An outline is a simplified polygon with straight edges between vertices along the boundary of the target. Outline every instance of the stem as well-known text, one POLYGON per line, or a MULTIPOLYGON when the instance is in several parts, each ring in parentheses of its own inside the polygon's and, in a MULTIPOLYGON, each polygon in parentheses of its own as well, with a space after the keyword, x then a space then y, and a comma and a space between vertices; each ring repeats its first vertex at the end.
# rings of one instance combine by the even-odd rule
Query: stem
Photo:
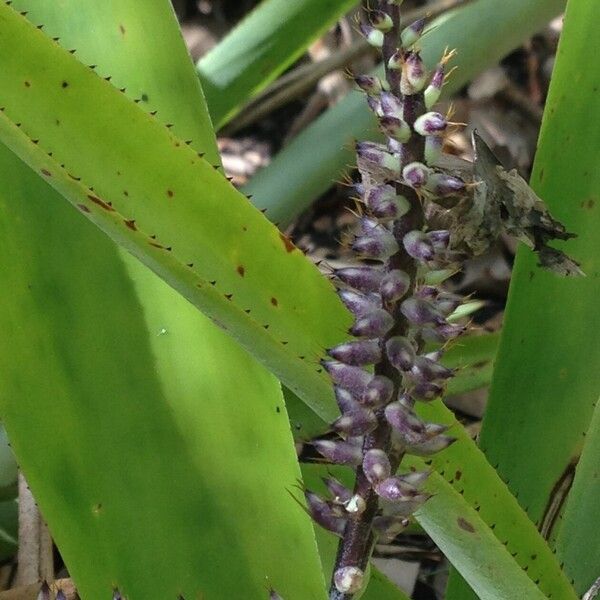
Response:
MULTIPOLYGON (((356 518, 348 520, 343 537, 339 544, 333 573, 344 567, 353 566, 365 571, 372 552, 375 540, 372 530, 372 524, 379 507, 379 500, 361 466, 356 469, 356 478, 354 493, 360 495, 366 501, 366 510, 356 518)), ((387 81, 391 92, 400 97, 400 71, 387 68, 389 59, 396 51, 401 29, 400 7, 381 0, 379 9, 386 12, 392 19, 394 26, 385 36, 384 45, 382 51, 387 81)), ((381 449, 389 456, 393 472, 397 471, 404 454, 391 455, 391 427, 385 418, 384 407, 377 412, 378 425, 375 430, 364 438, 363 454, 372 449, 381 449)), ((411 207, 410 212, 395 222, 394 234, 397 240, 402 240, 405 234, 413 230, 419 230, 423 227, 424 217, 420 199, 413 189, 401 184, 397 184, 397 190, 409 200, 411 207)), ((413 295, 417 270, 417 262, 401 246, 400 251, 389 259, 388 269, 399 269, 407 273, 411 279, 411 288, 407 295, 413 295)), ((424 112, 423 94, 418 94, 403 97, 405 121, 412 127, 418 116, 424 112)), ((388 338, 395 336, 406 336, 409 329, 409 323, 400 311, 400 302, 384 307, 394 316, 395 326, 382 341, 383 349, 388 338)), ((402 386, 402 378, 398 371, 392 366, 383 351, 383 359, 375 368, 375 374, 386 376, 394 382, 394 395, 398 394, 402 386)), ((424 148, 423 137, 413 134, 410 141, 405 145, 405 154, 404 158, 405 162, 423 161, 424 148)), ((332 578, 329 595, 330 600, 351 600, 354 594, 342 593, 336 587, 332 578)))

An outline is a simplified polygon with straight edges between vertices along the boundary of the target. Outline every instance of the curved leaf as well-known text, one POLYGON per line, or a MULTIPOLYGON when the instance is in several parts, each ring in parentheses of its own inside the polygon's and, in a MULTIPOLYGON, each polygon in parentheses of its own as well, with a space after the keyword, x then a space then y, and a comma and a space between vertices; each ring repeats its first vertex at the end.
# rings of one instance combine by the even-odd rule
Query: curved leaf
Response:
POLYGON ((355 0, 265 0, 255 9, 213 49, 197 63, 197 67, 207 98, 211 115, 218 129, 229 121, 247 101, 263 89, 300 56, 311 42, 317 38, 355 4, 355 0))
MULTIPOLYGON (((439 547, 470 584, 480 598, 487 600, 512 600, 519 598, 530 600, 547 598, 536 586, 474 509, 438 473, 432 473, 424 488, 434 496, 416 513, 417 519, 439 547)), ((413 465, 419 467, 419 461, 414 461, 413 465)), ((564 598, 577 596, 571 595, 564 598)))
MULTIPOLYGON (((278 384, 239 347, 170 288, 128 256, 125 269, 113 244, 61 201, 50 188, 5 149, 0 148, 2 274, 12 293, 1 297, 0 321, 10 343, 0 347, 0 405, 19 457, 66 560, 85 598, 104 598, 116 585, 133 598, 195 597, 200 591, 209 597, 265 598, 270 583, 288 597, 323 598, 324 592, 311 525, 287 492, 300 476, 278 384), (263 514, 273 515, 268 529, 264 526, 263 514)), ((32 2, 35 16, 74 43, 115 31, 138 32, 126 42, 127 52, 117 43, 98 46, 97 60, 120 80, 127 81, 129 72, 163 115, 177 109, 186 128, 216 157, 213 132, 194 114, 202 104, 190 66, 188 80, 171 85, 169 78, 186 70, 164 61, 158 71, 139 69, 148 54, 144 35, 160 31, 161 49, 176 60, 186 55, 169 4, 159 0, 146 3, 141 25, 134 18, 140 9, 136 2, 117 2, 112 13, 105 14, 106 4, 72 2, 70 6, 32 2), (94 33, 82 28, 69 30, 64 10, 83 13, 83 23, 94 23, 94 33)))
POLYGON ((227 330, 326 417, 333 417, 334 401, 318 361, 324 350, 343 339, 351 319, 329 284, 309 261, 241 194, 221 174, 156 119, 139 108, 6 5, 0 5, 1 39, 0 138, 83 213, 227 330))
POLYGON ((582 595, 591 588, 600 572, 600 537, 597 533, 597 525, 600 520, 600 467, 598 458, 600 457, 600 402, 596 407, 592 421, 586 435, 586 440, 571 489, 561 521, 556 542, 557 554, 560 560, 564 561, 567 574, 573 577, 577 591, 582 595))
POLYGON ((541 522, 553 487, 580 454, 583 438, 600 392, 600 340, 597 334, 600 324, 597 300, 600 295, 600 245, 598 235, 600 224, 600 171, 596 168, 600 157, 597 141, 600 137, 600 121, 589 117, 599 109, 600 63, 588 60, 600 47, 593 25, 592 15, 596 5, 592 0, 570 3, 546 109, 531 186, 569 230, 579 235, 568 243, 568 251, 581 262, 587 277, 572 279, 558 278, 539 269, 531 252, 523 247, 519 251, 511 285, 505 324, 488 408, 481 435, 481 446, 517 495, 533 520, 541 522), (510 431, 510 444, 505 442, 510 431))

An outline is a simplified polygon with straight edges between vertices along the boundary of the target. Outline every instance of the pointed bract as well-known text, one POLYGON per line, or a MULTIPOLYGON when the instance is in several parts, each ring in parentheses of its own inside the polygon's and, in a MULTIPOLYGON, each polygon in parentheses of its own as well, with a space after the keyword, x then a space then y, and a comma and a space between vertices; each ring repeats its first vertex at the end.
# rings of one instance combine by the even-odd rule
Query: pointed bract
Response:
POLYGON ((380 449, 371 449, 365 453, 362 464, 363 471, 369 482, 374 485, 390 477, 391 473, 391 465, 389 459, 384 451, 380 449))

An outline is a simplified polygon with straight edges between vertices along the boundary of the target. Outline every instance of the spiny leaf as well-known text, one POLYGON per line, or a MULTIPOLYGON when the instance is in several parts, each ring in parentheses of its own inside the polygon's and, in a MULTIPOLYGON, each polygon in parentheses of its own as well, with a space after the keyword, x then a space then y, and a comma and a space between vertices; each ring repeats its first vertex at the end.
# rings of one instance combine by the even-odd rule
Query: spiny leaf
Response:
POLYGON ((87 217, 215 320, 328 419, 334 415, 331 391, 318 362, 326 348, 342 341, 351 320, 330 285, 300 252, 208 162, 94 72, 84 66, 9 7, 0 6, 2 63, 0 137, 87 217))

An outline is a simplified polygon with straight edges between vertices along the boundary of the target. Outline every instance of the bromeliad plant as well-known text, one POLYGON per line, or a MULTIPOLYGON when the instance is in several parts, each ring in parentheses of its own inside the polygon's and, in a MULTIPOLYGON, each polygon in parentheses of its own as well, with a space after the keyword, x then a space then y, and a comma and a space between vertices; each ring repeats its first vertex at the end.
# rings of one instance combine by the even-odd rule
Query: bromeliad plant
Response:
POLYGON ((561 252, 546 245, 548 239, 573 237, 547 211, 545 207, 516 173, 507 174, 497 163, 481 138, 475 134, 476 164, 470 182, 455 175, 444 152, 444 137, 452 125, 447 117, 434 110, 446 78, 446 65, 454 53, 445 53, 432 73, 428 73, 418 46, 426 24, 423 18, 401 29, 401 2, 382 0, 377 10, 368 10, 360 29, 370 44, 382 50, 386 79, 360 74, 355 81, 364 92, 386 138, 386 145, 360 141, 356 146, 360 182, 356 187, 364 210, 352 248, 358 257, 380 264, 337 269, 333 275, 341 287, 338 294, 355 319, 349 333, 359 339, 343 343, 327 351, 332 360, 323 363, 334 384, 335 395, 342 414, 331 427, 346 439, 339 441, 325 439, 312 441, 317 451, 334 464, 356 465, 356 481, 352 493, 330 479, 327 484, 334 499, 328 503, 310 491, 305 496, 316 521, 341 536, 329 598, 345 600, 362 590, 369 557, 377 536, 394 537, 408 525, 408 518, 429 496, 420 490, 429 473, 416 471, 395 475, 405 454, 427 456, 443 450, 457 440, 446 434, 448 425, 425 422, 414 413, 415 402, 429 402, 443 395, 453 371, 439 362, 447 345, 464 333, 467 327, 449 320, 463 300, 439 286, 458 271, 469 250, 481 253, 502 230, 518 234, 539 253, 540 265, 565 274, 581 274, 576 263, 561 252), (427 342, 442 344, 439 350, 426 351, 427 342), (451 224, 451 229, 438 229, 440 222, 451 224), (382 507, 393 514, 381 515, 382 507))
MULTIPOLYGON (((18 0, 0 4, 0 139, 1 274, 8 293, 0 296, 0 317, 7 341, 0 350, 0 410, 14 449, 82 597, 101 600, 115 594, 134 600, 162 598, 326 598, 325 579, 333 572, 332 597, 349 597, 360 587, 366 598, 405 600, 405 595, 374 570, 366 589, 363 578, 375 535, 394 535, 411 512, 480 598, 576 598, 597 578, 597 565, 578 556, 581 519, 595 521, 590 492, 598 436, 590 408, 599 390, 585 363, 592 344, 574 343, 544 380, 579 388, 570 410, 574 420, 518 419, 507 428, 532 441, 522 423, 544 423, 534 438, 543 460, 546 435, 552 431, 552 451, 561 452, 539 491, 526 471, 531 452, 512 456, 526 474, 521 476, 551 508, 566 502, 555 498, 553 477, 574 483, 559 529, 555 507, 544 515, 544 537, 557 536, 560 560, 465 430, 436 397, 448 386, 455 391, 488 383, 494 339, 463 336, 459 344, 446 344, 466 328, 453 320, 461 300, 440 288, 443 278, 457 270, 465 256, 480 253, 504 230, 536 249, 542 266, 574 274, 578 265, 546 243, 569 236, 516 174, 504 170, 477 136, 475 164, 452 161, 441 150, 448 119, 434 109, 451 55, 444 54, 439 67, 421 62, 429 47, 457 38, 462 78, 483 54, 496 59, 560 9, 558 0, 475 1, 420 39, 422 23, 401 30, 399 4, 383 2, 363 25, 367 38, 384 51, 386 78, 358 78, 387 138, 386 146, 365 141, 357 146, 362 213, 353 249, 369 262, 336 272, 341 296, 259 209, 278 196, 273 219, 290 220, 299 192, 318 188, 322 174, 302 169, 302 186, 293 186, 292 175, 316 153, 307 145, 304 159, 285 167, 287 193, 277 194, 275 184, 250 202, 223 177, 208 113, 167 1, 117 0, 109 3, 18 0), (337 560, 329 538, 319 538, 320 568, 311 525, 289 496, 300 474, 285 408, 293 425, 326 459, 356 467, 356 482, 326 479, 333 501, 308 493, 309 510, 342 538, 337 560), (592 421, 575 481, 560 474, 582 451, 579 437, 592 421), (94 30, 86 31, 74 17, 84 13, 94 30), (120 253, 101 231, 143 263, 120 253), (285 406, 278 383, 264 367, 287 386, 285 406)), ((514 297, 528 298, 528 285, 580 300, 571 329, 586 337, 595 290, 593 193, 597 188, 588 105, 572 87, 573 69, 598 43, 590 26, 593 2, 573 3, 549 106, 563 115, 546 121, 537 183, 560 176, 569 183, 569 207, 590 212, 578 220, 564 208, 562 216, 581 236, 570 243, 589 277, 557 282, 520 260, 514 297), (573 166, 555 147, 566 123, 574 142, 560 140, 587 173, 572 181, 573 166)), ((268 0, 199 66, 214 122, 225 123, 245 101, 281 73, 324 28, 351 7, 352 1, 268 0)), ((547 415, 532 383, 529 399, 515 412, 508 393, 495 402, 496 419, 530 410, 547 415)), ((454 573, 447 596, 450 600, 471 593, 454 573)), ((321 465, 302 470, 306 485, 327 474, 321 465)), ((593 90, 596 74, 590 66, 579 86, 593 90)), ((522 363, 544 356, 540 348, 520 357, 522 363)), ((487 434, 489 448, 504 438, 487 434)), ((326 179, 334 179, 335 157, 326 179)))

